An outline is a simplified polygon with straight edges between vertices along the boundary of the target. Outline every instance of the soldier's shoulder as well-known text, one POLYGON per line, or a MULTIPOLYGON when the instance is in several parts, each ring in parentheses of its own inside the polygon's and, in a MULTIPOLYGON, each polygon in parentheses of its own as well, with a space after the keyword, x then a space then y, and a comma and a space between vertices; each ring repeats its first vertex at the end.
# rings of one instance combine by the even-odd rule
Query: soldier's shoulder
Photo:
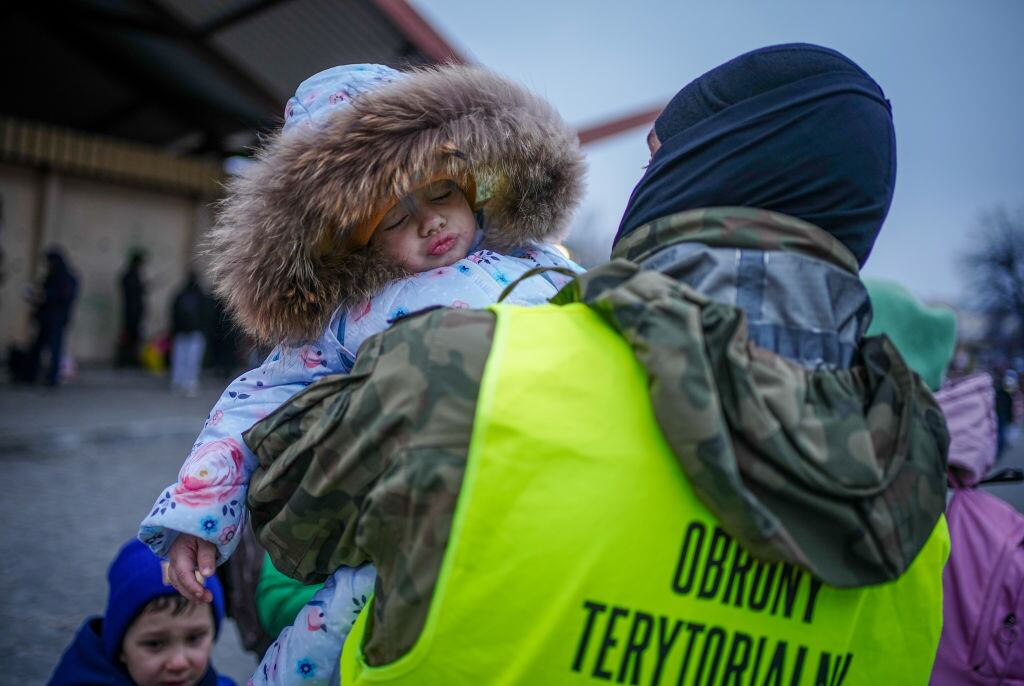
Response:
POLYGON ((495 322, 495 315, 493 311, 485 309, 464 309, 445 307, 430 307, 404 315, 394 321, 391 327, 381 335, 392 341, 404 341, 417 338, 424 339, 428 338, 437 341, 461 340, 473 334, 493 330, 495 322), (454 337, 450 335, 454 332, 459 333, 454 337))
POLYGON ((423 370, 431 366, 448 365, 453 356, 466 359, 468 365, 473 360, 486 359, 493 337, 496 319, 493 311, 482 309, 433 308, 405 315, 383 332, 367 340, 359 351, 353 374, 386 364, 389 374, 401 374, 404 367, 413 366, 423 370))

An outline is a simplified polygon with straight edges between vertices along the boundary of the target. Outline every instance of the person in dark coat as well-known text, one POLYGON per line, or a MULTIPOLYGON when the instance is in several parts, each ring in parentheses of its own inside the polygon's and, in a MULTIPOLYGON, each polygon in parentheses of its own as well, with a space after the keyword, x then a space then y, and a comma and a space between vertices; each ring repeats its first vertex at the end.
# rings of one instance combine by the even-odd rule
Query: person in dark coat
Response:
POLYGON ((50 363, 45 376, 45 383, 50 386, 57 386, 66 328, 70 321, 72 308, 77 292, 77 280, 69 268, 61 250, 55 246, 45 252, 47 270, 42 286, 34 293, 35 303, 33 318, 37 325, 37 335, 31 350, 30 359, 30 380, 34 381, 39 372, 43 350, 49 350, 50 363))
POLYGON ((117 361, 119 367, 139 365, 139 349, 141 341, 141 332, 145 314, 145 283, 142 278, 142 269, 146 261, 145 254, 140 251, 134 251, 130 256, 128 266, 119 279, 122 297, 122 326, 119 339, 117 361))
POLYGON ((216 298, 211 298, 211 314, 207 336, 209 348, 209 363, 219 377, 225 380, 230 380, 239 363, 239 350, 242 344, 240 340, 243 336, 225 309, 222 301, 216 298))

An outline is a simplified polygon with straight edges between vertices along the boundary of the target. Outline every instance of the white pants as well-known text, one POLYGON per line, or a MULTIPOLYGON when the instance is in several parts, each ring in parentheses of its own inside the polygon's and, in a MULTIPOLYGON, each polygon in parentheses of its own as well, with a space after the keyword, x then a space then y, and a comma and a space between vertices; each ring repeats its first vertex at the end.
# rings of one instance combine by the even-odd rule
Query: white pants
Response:
POLYGON ((179 389, 187 393, 195 393, 199 386, 199 379, 205 348, 205 338, 202 332, 181 333, 174 336, 173 342, 171 372, 172 377, 171 381, 172 389, 179 389))

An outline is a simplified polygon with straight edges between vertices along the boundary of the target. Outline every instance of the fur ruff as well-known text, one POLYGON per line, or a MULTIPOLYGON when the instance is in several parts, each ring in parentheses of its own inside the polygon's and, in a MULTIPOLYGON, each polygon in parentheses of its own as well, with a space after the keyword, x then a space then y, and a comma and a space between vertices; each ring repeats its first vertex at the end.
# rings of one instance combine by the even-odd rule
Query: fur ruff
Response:
POLYGON ((362 95, 317 128, 306 128, 272 136, 243 175, 231 181, 206 245, 216 291, 242 329, 264 344, 293 343, 320 337, 337 307, 347 308, 364 301, 407 273, 368 246, 346 255, 341 248, 356 227, 370 219, 375 207, 404 195, 440 172, 456 178, 469 171, 476 177, 483 203, 485 246, 501 252, 529 242, 558 240, 563 234, 582 195, 585 166, 576 134, 545 100, 514 83, 480 67, 452 65, 408 72, 409 76, 362 95))

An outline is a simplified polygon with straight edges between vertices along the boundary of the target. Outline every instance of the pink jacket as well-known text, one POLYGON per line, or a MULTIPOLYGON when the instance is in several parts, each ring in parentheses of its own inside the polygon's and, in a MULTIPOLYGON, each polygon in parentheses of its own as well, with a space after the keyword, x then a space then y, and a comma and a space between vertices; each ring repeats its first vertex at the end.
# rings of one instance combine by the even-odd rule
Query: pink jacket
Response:
POLYGON ((935 396, 945 414, 951 437, 948 472, 953 492, 946 514, 951 536, 951 554, 943 575, 944 625, 930 682, 931 686, 1024 686, 1024 639, 1021 635, 1021 623, 1024 619, 1024 517, 1007 503, 977 487, 995 462, 996 426, 992 379, 986 374, 978 374, 946 384, 935 396))

